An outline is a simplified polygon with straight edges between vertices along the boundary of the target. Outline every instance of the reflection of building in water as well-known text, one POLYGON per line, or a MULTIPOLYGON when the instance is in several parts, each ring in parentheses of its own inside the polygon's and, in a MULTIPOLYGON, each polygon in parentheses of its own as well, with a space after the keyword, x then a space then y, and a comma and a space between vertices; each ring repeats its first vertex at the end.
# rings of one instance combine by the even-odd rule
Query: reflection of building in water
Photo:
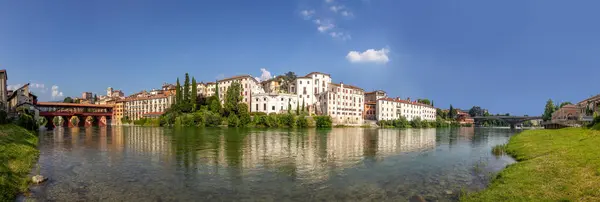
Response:
POLYGON ((404 130, 388 129, 380 129, 378 136, 378 147, 377 151, 379 156, 383 156, 396 154, 400 152, 411 152, 425 150, 434 148, 436 144, 436 129, 408 129, 404 130))
POLYGON ((128 152, 132 152, 139 153, 145 155, 150 155, 153 161, 168 161, 171 159, 171 155, 172 151, 170 142, 164 134, 164 128, 154 127, 155 128, 143 127, 123 127, 122 129, 124 133, 123 138, 126 148, 128 152))

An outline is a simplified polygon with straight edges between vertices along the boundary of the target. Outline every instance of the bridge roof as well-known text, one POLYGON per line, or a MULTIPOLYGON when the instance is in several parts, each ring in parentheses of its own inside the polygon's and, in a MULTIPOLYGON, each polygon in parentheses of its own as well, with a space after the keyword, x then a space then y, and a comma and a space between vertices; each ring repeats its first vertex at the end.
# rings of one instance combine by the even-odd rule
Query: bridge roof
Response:
POLYGON ((36 105, 40 107, 78 107, 97 108, 113 108, 113 105, 106 105, 88 104, 69 103, 51 102, 38 102, 36 105))

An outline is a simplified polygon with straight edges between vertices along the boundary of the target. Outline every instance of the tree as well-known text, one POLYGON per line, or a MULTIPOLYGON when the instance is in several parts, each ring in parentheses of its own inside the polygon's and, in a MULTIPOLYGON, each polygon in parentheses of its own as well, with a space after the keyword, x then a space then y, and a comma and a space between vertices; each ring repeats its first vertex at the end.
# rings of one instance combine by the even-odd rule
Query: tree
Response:
POLYGON ((566 105, 572 105, 572 103, 567 101, 568 102, 562 102, 559 107, 560 108, 561 108, 566 105))
POLYGON ((93 101, 94 103, 98 102, 98 99, 97 94, 94 94, 93 101))
POLYGON ((187 73, 186 72, 185 77, 183 91, 183 100, 185 103, 189 103, 190 97, 190 85, 189 74, 187 73))
POLYGON ((288 106, 287 113, 290 114, 291 112, 291 100, 288 100, 288 106))
POLYGON ((181 86, 179 80, 179 78, 177 78, 176 87, 176 99, 175 103, 177 104, 181 104, 183 100, 183 98, 181 90, 181 86))
POLYGON ((193 106, 192 110, 193 112, 196 108, 196 104, 198 94, 197 93, 197 83, 194 77, 192 77, 192 82, 191 91, 190 102, 192 105, 193 106))
POLYGON ((433 108, 434 104, 434 101, 432 99, 431 101, 431 105, 433 108))
POLYGON ((474 106, 469 110, 469 114, 471 117, 482 116, 483 116, 484 113, 482 109, 480 109, 482 108, 478 106, 474 106))
POLYGON ((426 104, 427 105, 431 105, 431 101, 428 99, 418 99, 418 103, 426 104))
POLYGON ((295 81, 297 77, 295 73, 290 71, 284 74, 283 81, 280 88, 283 89, 284 89, 285 92, 288 92, 289 90, 290 84, 294 81, 295 81))
POLYGON ((543 112, 542 119, 545 121, 551 120, 553 114, 555 110, 555 106, 552 100, 550 99, 549 99, 546 104, 544 114, 543 112))
POLYGON ((297 115, 301 114, 299 112, 300 107, 299 106, 299 101, 297 101, 296 114, 297 115))
POLYGON ((64 98, 63 102, 66 103, 73 103, 74 102, 72 98, 71 97, 68 97, 64 98))
POLYGON ((238 82, 233 82, 229 88, 227 90, 225 98, 224 115, 226 117, 227 117, 231 114, 236 114, 239 112, 238 107, 238 102, 239 104, 242 100, 241 91, 242 91, 242 87, 240 83, 238 82))
POLYGON ((448 117, 446 118, 454 119, 457 115, 458 114, 456 108, 455 110, 451 104, 449 110, 448 114, 448 117))
POLYGON ((303 113, 305 110, 305 101, 303 98, 302 111, 303 113))
POLYGON ((446 118, 447 114, 445 113, 444 112, 444 111, 438 108, 436 110, 436 116, 440 118, 441 119, 446 119, 447 117, 446 118))

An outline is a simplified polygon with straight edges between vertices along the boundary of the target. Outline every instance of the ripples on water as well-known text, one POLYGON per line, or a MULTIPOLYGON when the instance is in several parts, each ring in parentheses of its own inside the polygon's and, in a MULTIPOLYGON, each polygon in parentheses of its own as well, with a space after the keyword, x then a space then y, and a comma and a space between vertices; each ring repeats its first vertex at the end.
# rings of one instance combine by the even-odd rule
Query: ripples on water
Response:
POLYGON ((513 161, 507 157, 493 157, 490 152, 492 146, 505 143, 514 132, 504 129, 410 129, 404 130, 386 129, 338 128, 330 130, 284 130, 169 128, 135 127, 107 127, 101 128, 61 128, 40 133, 40 160, 41 174, 50 177, 50 181, 42 186, 32 186, 32 199, 43 200, 68 201, 228 201, 236 200, 265 201, 291 200, 296 201, 344 200, 403 201, 418 195, 427 200, 451 201, 457 199, 457 194, 462 190, 474 191, 482 189, 488 183, 489 176, 513 161))

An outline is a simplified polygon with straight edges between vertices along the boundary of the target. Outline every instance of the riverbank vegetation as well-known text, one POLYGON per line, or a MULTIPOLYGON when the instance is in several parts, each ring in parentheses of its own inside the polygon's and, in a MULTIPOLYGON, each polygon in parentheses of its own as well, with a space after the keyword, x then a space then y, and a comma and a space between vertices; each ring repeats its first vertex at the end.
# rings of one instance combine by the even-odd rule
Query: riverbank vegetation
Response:
POLYGON ((498 174, 487 189, 481 192, 470 194, 460 198, 464 201, 600 201, 600 150, 597 145, 600 145, 600 131, 578 128, 569 128, 557 130, 529 130, 512 137, 504 149, 507 153, 515 158, 518 162, 509 166, 498 174))
POLYGON ((393 120, 382 120, 377 122, 378 126, 385 128, 434 128, 457 127, 472 127, 472 124, 461 124, 454 120, 445 120, 438 117, 436 121, 432 121, 422 120, 418 117, 410 121, 409 121, 404 117, 401 116, 399 119, 393 120))
POLYGON ((38 139, 32 132, 13 124, 4 124, 0 126, 0 201, 13 201, 18 193, 27 191, 28 186, 28 175, 39 154, 37 149, 38 139))
MULTIPOLYGON (((242 91, 242 87, 240 83, 234 82, 227 88, 223 102, 219 98, 219 87, 217 83, 214 95, 209 97, 204 97, 197 94, 196 82, 193 77, 190 85, 188 73, 186 74, 183 87, 177 78, 175 103, 162 115, 156 121, 161 126, 180 126, 213 127, 223 126, 232 127, 286 128, 305 128, 309 127, 332 128, 332 122, 330 116, 309 116, 303 104, 301 108, 298 106, 294 111, 288 104, 288 112, 283 114, 250 113, 247 104, 243 102, 242 91)), ((145 124, 149 121, 145 119, 145 124)), ((154 123, 155 119, 150 122, 154 123)))

